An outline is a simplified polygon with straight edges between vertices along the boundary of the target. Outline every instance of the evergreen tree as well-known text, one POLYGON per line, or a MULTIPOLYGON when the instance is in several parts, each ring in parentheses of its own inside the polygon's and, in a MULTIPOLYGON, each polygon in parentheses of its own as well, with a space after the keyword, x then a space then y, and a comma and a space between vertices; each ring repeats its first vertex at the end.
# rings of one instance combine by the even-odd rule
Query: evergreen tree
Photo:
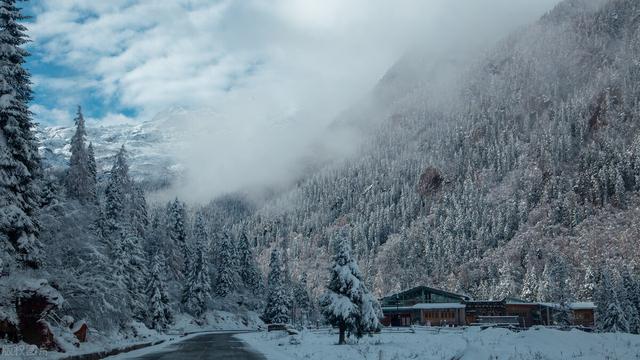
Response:
POLYGON ((334 242, 335 252, 327 292, 319 299, 323 314, 331 325, 339 327, 339 344, 345 344, 345 332, 353 333, 358 337, 367 332, 377 331, 380 327, 379 318, 381 311, 380 306, 377 301, 370 293, 363 282, 361 274, 355 260, 351 255, 351 248, 348 240, 342 232, 334 242))
POLYGON ((202 214, 198 214, 194 226, 194 239, 195 241, 193 251, 195 258, 190 266, 189 272, 186 277, 186 283, 183 291, 182 302, 187 312, 197 318, 201 318, 207 310, 208 303, 211 298, 211 288, 208 263, 205 259, 209 249, 208 238, 206 231, 202 214))
POLYGON ((310 314, 312 305, 310 296, 308 290, 307 278, 307 274, 303 273, 301 276, 299 281, 295 285, 293 299, 294 297, 294 312, 296 316, 298 321, 303 324, 308 321, 309 315, 310 314))
POLYGON ((622 291, 620 282, 616 277, 612 270, 608 268, 603 268, 600 279, 594 293, 594 298, 597 308, 597 326, 599 331, 610 332, 629 332, 630 326, 623 304, 620 298, 622 291))
POLYGON ((523 284, 523 288, 521 293, 523 298, 527 300, 532 301, 538 299, 538 289, 539 283, 537 269, 533 266, 526 272, 523 284))
POLYGON ((131 180, 129 176, 129 167, 126 158, 126 152, 124 144, 115 157, 114 163, 108 181, 105 192, 105 223, 107 234, 112 235, 121 233, 124 228, 128 226, 128 220, 126 216, 130 198, 131 184, 131 180))
POLYGON ((168 204, 167 209, 166 223, 168 236, 171 243, 171 254, 169 254, 169 261, 172 271, 177 278, 179 278, 188 274, 187 263, 190 259, 189 248, 187 245, 186 220, 186 210, 184 204, 177 198, 168 204))
POLYGON ((231 293, 236 288, 237 280, 237 276, 235 264, 235 255, 234 248, 228 233, 223 232, 222 237, 220 242, 219 255, 220 260, 217 264, 217 277, 215 291, 218 297, 225 297, 231 293))
POLYGON ((631 270, 627 267, 624 267, 621 274, 621 292, 620 296, 621 300, 621 305, 627 317, 629 325, 629 332, 636 334, 640 333, 640 315, 639 308, 640 298, 638 298, 639 293, 637 287, 638 286, 637 281, 633 278, 631 270))
POLYGON ((140 238, 145 238, 145 233, 146 229, 149 224, 147 206, 147 204, 144 192, 140 186, 132 184, 131 188, 132 192, 131 197, 130 211, 129 222, 133 232, 140 238))
POLYGON ((90 174, 90 179, 93 183, 93 187, 95 188, 97 183, 97 165, 96 161, 94 148, 92 142, 90 142, 87 148, 87 153, 88 167, 90 174))
POLYGON ((113 274, 117 284, 128 294, 131 313, 137 320, 143 320, 146 316, 145 286, 147 275, 147 266, 140 240, 126 228, 125 228, 112 244, 113 274))
POLYGON ((156 252, 152 260, 152 264, 150 270, 150 276, 147 294, 149 299, 148 318, 151 328, 158 329, 165 329, 173 320, 173 315, 170 302, 167 291, 166 280, 164 276, 166 272, 166 264, 163 256, 160 252, 156 252))
POLYGON ((278 248, 274 248, 271 254, 271 259, 269 265, 270 269, 267 286, 268 288, 267 303, 262 318, 265 323, 289 323, 290 319, 289 314, 290 314, 291 302, 288 289, 285 288, 285 278, 283 262, 281 252, 278 248))
POLYGON ((42 246, 38 239, 39 226, 37 218, 37 211, 40 201, 38 183, 41 173, 37 142, 33 130, 34 125, 27 105, 32 98, 30 74, 24 67, 25 59, 29 54, 23 47, 29 40, 26 34, 26 28, 19 22, 25 19, 16 5, 16 0, 0 0, 0 7, 0 86, 0 228, 1 258, 17 260, 24 267, 37 268, 41 262, 42 246))
POLYGON ((85 121, 80 106, 78 106, 77 115, 75 119, 76 131, 71 140, 71 153, 69 169, 66 180, 67 192, 70 198, 76 199, 83 203, 95 200, 95 177, 92 173, 92 170, 89 161, 89 155, 85 143, 86 134, 85 121))
POLYGON ((585 272, 582 284, 578 290, 578 296, 583 300, 591 300, 593 297, 594 290, 596 286, 596 275, 592 267, 587 265, 585 268, 585 272))
POLYGON ((254 294, 258 294, 262 286, 261 275, 247 237, 243 232, 239 239, 237 252, 238 256, 238 266, 240 277, 246 288, 253 292, 254 294))

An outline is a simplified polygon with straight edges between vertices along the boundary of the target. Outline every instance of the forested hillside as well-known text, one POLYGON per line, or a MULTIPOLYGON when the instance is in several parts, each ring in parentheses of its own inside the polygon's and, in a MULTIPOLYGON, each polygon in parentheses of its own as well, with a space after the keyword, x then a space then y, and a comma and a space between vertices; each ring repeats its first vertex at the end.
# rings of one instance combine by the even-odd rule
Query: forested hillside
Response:
POLYGON ((430 284, 484 298, 511 296, 543 301, 569 296, 586 300, 599 295, 592 292, 604 271, 609 279, 620 279, 619 273, 637 272, 638 230, 632 219, 638 203, 640 160, 638 130, 640 75, 640 8, 636 1, 615 0, 606 2, 566 0, 536 23, 509 36, 466 70, 458 95, 445 106, 432 106, 430 99, 415 95, 434 93, 439 89, 411 88, 392 100, 386 119, 354 158, 330 166, 300 182, 296 188, 234 225, 254 238, 258 249, 279 246, 286 248, 293 275, 307 272, 314 288, 322 287, 328 240, 334 227, 348 226, 353 245, 367 279, 379 296, 418 284, 430 284))

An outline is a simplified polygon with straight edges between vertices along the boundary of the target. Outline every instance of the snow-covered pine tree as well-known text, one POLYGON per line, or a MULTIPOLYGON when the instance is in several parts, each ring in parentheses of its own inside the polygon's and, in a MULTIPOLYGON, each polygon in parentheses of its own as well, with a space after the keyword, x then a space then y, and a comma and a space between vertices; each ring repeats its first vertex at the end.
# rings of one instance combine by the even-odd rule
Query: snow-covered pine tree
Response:
POLYGON ((173 320, 173 313, 171 307, 170 301, 168 296, 165 275, 167 271, 164 256, 158 251, 153 256, 147 293, 149 301, 147 314, 149 323, 152 328, 161 330, 166 328, 173 320))
POLYGON ((146 316, 146 300, 145 287, 147 275, 147 265, 140 239, 127 227, 122 230, 120 236, 112 241, 113 274, 118 285, 128 293, 129 299, 128 303, 133 317, 139 320, 143 320, 146 316))
POLYGON ((522 291, 521 294, 524 299, 531 301, 538 299, 538 290, 539 282, 538 273, 535 266, 532 266, 526 273, 524 278, 522 291))
POLYGON ((636 334, 640 333, 640 315, 638 307, 640 300, 638 296, 637 282, 633 277, 631 269, 625 266, 621 273, 621 289, 622 293, 620 295, 622 308, 626 315, 629 325, 629 332, 636 334))
POLYGON ((29 41, 24 25, 18 23, 25 18, 21 13, 14 0, 0 0, 0 7, 0 86, 0 241, 2 245, 0 249, 3 253, 0 257, 12 262, 16 260, 24 267, 37 268, 41 262, 41 245, 38 239, 39 226, 37 218, 37 210, 40 202, 37 181, 41 175, 40 162, 37 143, 33 129, 34 125, 27 105, 32 98, 30 74, 24 67, 25 59, 29 54, 22 46, 29 41))
POLYGON ((291 306, 291 300, 289 291, 285 287, 285 277, 282 257, 280 249, 276 247, 272 250, 270 262, 269 266, 270 270, 267 285, 268 289, 267 302, 262 318, 265 323, 289 323, 290 319, 289 315, 291 306))
POLYGON ((145 197, 144 191, 138 184, 131 184, 131 199, 129 221, 131 227, 136 236, 141 239, 145 238, 145 232, 149 224, 146 198, 145 197))
POLYGON ((125 227, 128 227, 128 221, 126 214, 130 198, 131 180, 129 174, 129 167, 126 158, 126 152, 124 144, 115 157, 114 163, 111 169, 105 192, 105 212, 104 210, 106 232, 109 235, 121 234, 125 227))
POLYGON ((262 285, 262 276, 258 268, 256 260, 247 237, 245 233, 241 233, 237 247, 238 263, 238 271, 243 283, 246 288, 255 294, 257 294, 261 291, 262 285))
POLYGON ((370 293, 364 283, 355 259, 351 255, 351 247, 348 239, 341 230, 334 242, 334 254, 330 277, 326 293, 319 299, 323 314, 331 325, 339 327, 339 344, 344 344, 346 332, 353 333, 358 337, 365 333, 378 330, 380 326, 379 319, 381 312, 380 306, 377 301, 370 293))
POLYGON ((235 290, 237 282, 236 263, 236 256, 233 244, 228 233, 224 231, 222 232, 218 250, 220 251, 219 256, 220 261, 217 264, 217 276, 215 290, 216 295, 220 297, 225 297, 235 290))
POLYGON ((171 249, 168 260, 171 270, 175 277, 180 278, 188 274, 187 263, 189 260, 189 248, 187 244, 186 219, 186 210, 184 205, 177 197, 175 200, 169 203, 167 207, 166 226, 169 239, 171 243, 171 249))
POLYGON ((95 189, 97 182, 97 165, 96 161, 94 148, 92 142, 90 142, 87 148, 87 154, 88 166, 91 176, 90 180, 93 182, 93 186, 95 189))
POLYGON ((186 281, 182 296, 182 303, 186 311, 191 314, 196 318, 199 319, 203 316, 207 309, 208 303, 211 298, 211 285, 209 271, 209 266, 206 255, 209 251, 209 241, 202 214, 198 213, 195 220, 193 234, 194 238, 193 253, 195 257, 189 267, 189 271, 186 277, 186 281))
POLYGON ((70 198, 79 200, 82 203, 90 202, 95 200, 95 177, 92 173, 91 166, 89 162, 89 155, 85 143, 86 134, 85 121, 80 106, 78 106, 77 113, 75 120, 76 127, 76 131, 71 140, 71 155, 69 164, 69 168, 66 179, 67 194, 70 198))
POLYGON ((585 264, 585 271, 583 281, 578 290, 578 295, 581 300, 591 300, 593 297, 594 290, 596 286, 597 275, 591 266, 585 264))
POLYGON ((599 331, 608 332, 629 332, 630 328, 628 320, 622 304, 620 300, 621 294, 623 293, 621 284, 613 270, 607 267, 602 269, 600 279, 594 292, 594 300, 597 307, 597 327, 599 331))
POLYGON ((306 272, 301 275, 301 276, 299 281, 295 284, 295 286, 293 293, 293 300, 294 313, 296 318, 296 322, 303 324, 308 321, 311 310, 312 305, 311 300, 308 289, 307 276, 306 272))

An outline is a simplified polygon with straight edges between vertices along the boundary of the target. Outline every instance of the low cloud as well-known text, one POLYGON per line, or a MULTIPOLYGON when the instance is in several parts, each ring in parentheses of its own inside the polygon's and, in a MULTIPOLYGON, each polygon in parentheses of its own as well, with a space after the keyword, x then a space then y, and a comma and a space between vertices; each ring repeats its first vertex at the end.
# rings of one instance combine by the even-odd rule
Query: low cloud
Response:
MULTIPOLYGON (((490 0, 486 1, 412 0, 306 0, 189 0, 145 1, 121 0, 99 1, 71 0, 62 1, 42 0, 31 9, 36 16, 30 28, 37 47, 42 50, 41 61, 72 69, 75 87, 69 84, 69 99, 78 100, 83 91, 91 91, 114 109, 106 109, 112 121, 118 109, 135 109, 138 121, 148 120, 166 108, 180 106, 190 109, 189 116, 175 117, 175 128, 187 135, 185 145, 175 148, 176 155, 184 164, 183 196, 202 200, 247 186, 278 183, 296 172, 293 164, 308 151, 308 146, 338 114, 363 97, 407 49, 418 48, 436 52, 444 48, 485 46, 516 27, 531 22, 555 4, 558 0, 490 0)), ((62 118, 57 108, 69 106, 64 89, 68 83, 56 74, 36 74, 36 90, 57 92, 60 99, 52 108, 36 108, 54 120, 62 118)))

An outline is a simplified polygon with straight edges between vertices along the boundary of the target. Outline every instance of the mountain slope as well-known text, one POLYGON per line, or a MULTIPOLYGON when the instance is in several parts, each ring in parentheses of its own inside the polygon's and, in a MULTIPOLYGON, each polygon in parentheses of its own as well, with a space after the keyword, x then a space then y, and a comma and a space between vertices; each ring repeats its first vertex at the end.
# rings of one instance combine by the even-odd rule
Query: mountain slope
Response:
MULTIPOLYGON (((367 277, 380 295, 422 282, 485 297, 518 296, 542 300, 557 298, 559 290, 549 276, 562 276, 570 285, 572 294, 587 298, 593 295, 580 287, 589 269, 602 267, 612 260, 619 266, 629 264, 639 255, 632 250, 634 240, 619 232, 611 242, 601 241, 595 231, 602 219, 623 218, 639 203, 635 194, 640 187, 640 143, 637 139, 640 92, 640 52, 639 5, 633 0, 590 1, 565 1, 535 24, 508 37, 471 66, 461 77, 451 104, 439 106, 418 94, 438 93, 441 81, 392 91, 392 98, 383 122, 355 157, 328 167, 298 184, 296 188, 260 209, 256 215, 235 224, 235 230, 250 233, 259 247, 267 249, 277 244, 287 248, 293 275, 309 271, 311 284, 320 289, 324 281, 322 275, 334 227, 349 225, 356 253, 367 277)), ((409 78, 413 65, 399 78, 409 78)), ((400 66, 393 71, 406 71, 400 66)))

